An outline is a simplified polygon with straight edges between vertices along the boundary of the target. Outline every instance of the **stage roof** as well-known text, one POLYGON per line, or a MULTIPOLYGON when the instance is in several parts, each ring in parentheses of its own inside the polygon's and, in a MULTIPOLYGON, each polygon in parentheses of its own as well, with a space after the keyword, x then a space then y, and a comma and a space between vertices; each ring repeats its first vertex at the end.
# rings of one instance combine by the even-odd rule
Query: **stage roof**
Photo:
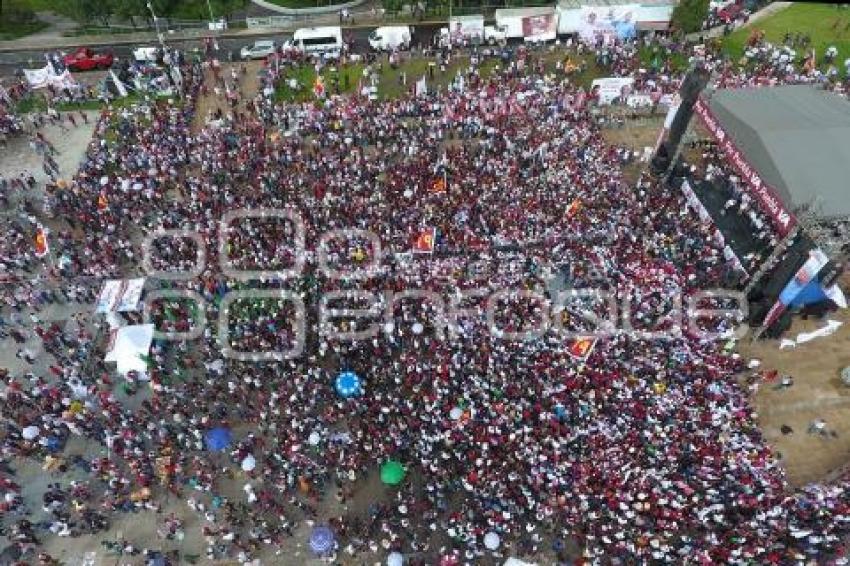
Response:
POLYGON ((796 212, 801 206, 812 205, 817 216, 823 218, 850 216, 850 102, 838 95, 809 86, 797 85, 752 89, 717 90, 709 98, 710 109, 721 125, 765 182, 773 186, 790 209, 796 212))

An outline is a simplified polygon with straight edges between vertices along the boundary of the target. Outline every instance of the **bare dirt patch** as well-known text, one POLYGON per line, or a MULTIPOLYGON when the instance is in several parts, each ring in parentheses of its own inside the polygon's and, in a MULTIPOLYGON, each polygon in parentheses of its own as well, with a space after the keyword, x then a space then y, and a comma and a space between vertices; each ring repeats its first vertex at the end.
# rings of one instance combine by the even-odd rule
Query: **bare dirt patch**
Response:
POLYGON ((780 455, 790 483, 796 487, 827 478, 850 462, 850 389, 842 384, 839 375, 841 369, 850 365, 850 311, 838 311, 821 320, 796 317, 785 338, 793 339, 801 332, 808 332, 824 326, 827 318, 845 323, 829 337, 818 338, 792 349, 779 349, 780 341, 741 342, 739 350, 747 358, 756 358, 762 361, 761 370, 778 370, 780 375, 790 375, 794 381, 790 388, 777 388, 780 379, 759 382, 752 398, 759 416, 758 421, 766 439, 780 455), (824 435, 807 433, 809 426, 816 419, 823 419, 830 434, 824 435), (783 425, 791 426, 793 433, 783 434, 780 430, 783 425))

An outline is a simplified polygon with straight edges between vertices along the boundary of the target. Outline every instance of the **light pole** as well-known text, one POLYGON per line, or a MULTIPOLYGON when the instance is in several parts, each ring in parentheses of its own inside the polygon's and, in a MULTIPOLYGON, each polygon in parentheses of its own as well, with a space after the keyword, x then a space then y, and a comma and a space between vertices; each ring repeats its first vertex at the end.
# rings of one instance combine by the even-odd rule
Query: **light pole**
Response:
POLYGON ((214 20, 213 12, 211 7, 211 3, 210 0, 207 0, 207 3, 210 16, 210 22, 213 22, 214 20))
POLYGON ((151 2, 147 2, 147 6, 152 16, 154 22, 157 35, 162 49, 165 53, 165 45, 164 38, 160 30, 157 17, 155 13, 151 2))

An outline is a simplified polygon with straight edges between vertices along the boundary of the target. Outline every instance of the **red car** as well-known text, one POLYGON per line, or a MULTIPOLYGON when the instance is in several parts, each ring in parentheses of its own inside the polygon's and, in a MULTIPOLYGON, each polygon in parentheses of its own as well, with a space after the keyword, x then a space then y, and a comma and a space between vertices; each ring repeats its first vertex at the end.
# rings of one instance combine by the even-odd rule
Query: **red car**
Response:
POLYGON ((98 53, 89 48, 81 47, 74 52, 65 56, 63 62, 67 69, 71 71, 84 71, 96 69, 107 69, 112 66, 114 58, 113 54, 109 53, 98 53))

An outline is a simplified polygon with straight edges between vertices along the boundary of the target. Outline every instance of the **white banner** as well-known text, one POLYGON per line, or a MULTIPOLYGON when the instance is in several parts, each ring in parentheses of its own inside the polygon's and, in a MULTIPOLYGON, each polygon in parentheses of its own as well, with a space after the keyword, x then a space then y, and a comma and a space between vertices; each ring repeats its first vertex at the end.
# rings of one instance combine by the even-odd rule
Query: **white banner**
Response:
POLYGON ((56 76, 51 65, 47 65, 44 67, 36 70, 24 69, 23 71, 26 79, 32 88, 36 89, 40 88, 44 88, 48 85, 51 78, 56 76))
POLYGON ((608 77, 594 80, 592 83, 592 92, 596 92, 598 99, 598 104, 603 105, 608 105, 612 103, 614 99, 628 97, 635 79, 628 77, 608 77))
POLYGON ((631 4, 615 6, 582 6, 578 31, 580 38, 588 42, 594 42, 601 37, 605 43, 609 43, 616 39, 625 39, 633 37, 636 33, 635 26, 638 12, 640 8, 640 4, 631 4))

